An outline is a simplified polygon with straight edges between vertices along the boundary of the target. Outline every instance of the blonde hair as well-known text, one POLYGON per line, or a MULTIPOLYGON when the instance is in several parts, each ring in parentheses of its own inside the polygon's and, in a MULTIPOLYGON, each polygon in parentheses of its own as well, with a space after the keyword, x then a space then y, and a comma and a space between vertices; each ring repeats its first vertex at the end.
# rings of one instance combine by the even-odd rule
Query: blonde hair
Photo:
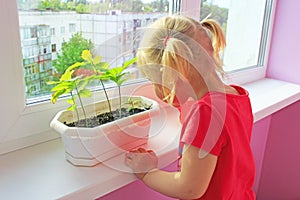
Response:
POLYGON ((190 18, 183 16, 167 16, 157 20, 146 29, 137 54, 137 64, 143 74, 153 82, 161 81, 164 99, 170 104, 172 104, 175 96, 176 87, 175 86, 176 78, 178 78, 178 74, 182 75, 185 77, 193 77, 195 73, 196 67, 195 65, 198 54, 203 52, 203 49, 199 43, 199 40, 204 39, 209 41, 205 50, 212 53, 213 62, 216 67, 215 69, 223 73, 221 60, 219 54, 221 49, 222 51, 226 44, 224 35, 221 30, 220 26, 212 20, 206 20, 200 23, 190 18), (155 77, 151 77, 151 70, 157 72, 155 77), (207 34, 205 30, 209 30, 211 37, 207 34), (204 30, 205 34, 202 33, 204 30))
POLYGON ((218 70, 223 74, 224 72, 222 66, 223 68, 223 63, 221 58, 220 55, 224 50, 226 45, 226 39, 222 29, 218 23, 214 20, 210 19, 203 19, 205 20, 201 21, 201 25, 208 30, 208 34, 210 37, 212 42, 212 46, 214 50, 214 57, 217 63, 218 70))

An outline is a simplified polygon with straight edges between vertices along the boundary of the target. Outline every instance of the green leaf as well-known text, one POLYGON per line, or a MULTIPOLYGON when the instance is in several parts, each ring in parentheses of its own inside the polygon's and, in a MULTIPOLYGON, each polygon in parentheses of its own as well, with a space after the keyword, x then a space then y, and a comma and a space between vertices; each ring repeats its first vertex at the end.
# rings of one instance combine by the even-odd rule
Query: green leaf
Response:
POLYGON ((51 102, 54 104, 58 101, 57 100, 59 97, 60 96, 63 94, 67 93, 67 90, 62 90, 58 91, 52 94, 51 102))
POLYGON ((72 105, 75 104, 74 100, 72 99, 68 99, 67 102, 68 103, 72 105))
POLYGON ((109 63, 105 62, 101 62, 96 65, 96 66, 102 69, 108 69, 109 67, 109 63))
POLYGON ((71 89, 73 87, 73 83, 71 82, 60 82, 62 83, 58 84, 51 89, 51 93, 52 92, 63 90, 71 89))
POLYGON ((92 59, 93 66, 94 65, 96 65, 100 63, 102 59, 102 57, 100 56, 96 56, 96 57, 92 59))
POLYGON ((73 71, 70 71, 66 70, 64 74, 61 76, 60 81, 64 81, 69 80, 72 78, 73 71))
POLYGON ((72 75, 74 71, 74 69, 79 67, 83 65, 85 63, 80 62, 76 62, 76 63, 67 68, 64 74, 61 76, 60 81, 66 81, 71 79, 72 77, 72 75))
POLYGON ((131 65, 137 61, 137 58, 135 57, 127 61, 123 64, 123 67, 126 68, 131 65))
POLYGON ((96 72, 100 74, 102 73, 106 73, 104 72, 108 71, 109 67, 109 63, 105 62, 101 62, 95 65, 94 66, 94 70, 98 71, 96 72))
POLYGON ((84 89, 80 91, 79 94, 81 97, 91 97, 92 95, 91 91, 87 89, 84 89))
POLYGON ((83 50, 81 56, 82 58, 90 63, 93 62, 92 54, 91 54, 89 50, 83 50))
POLYGON ((123 67, 116 67, 112 69, 111 72, 113 74, 116 76, 122 73, 123 69, 124 71, 123 67))
POLYGON ((121 86, 124 82, 128 80, 126 77, 125 79, 119 80, 117 83, 118 86, 121 86))
POLYGON ((76 104, 75 104, 71 105, 71 106, 66 109, 72 111, 76 110, 77 107, 76 104))

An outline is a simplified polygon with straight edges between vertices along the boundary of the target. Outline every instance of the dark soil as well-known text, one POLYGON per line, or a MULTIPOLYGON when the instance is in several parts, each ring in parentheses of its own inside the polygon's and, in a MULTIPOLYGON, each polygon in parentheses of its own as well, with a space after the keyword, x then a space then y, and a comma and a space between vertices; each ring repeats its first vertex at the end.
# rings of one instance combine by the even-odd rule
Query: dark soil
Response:
POLYGON ((117 120, 131 115, 145 111, 145 109, 134 108, 129 111, 127 109, 123 108, 121 110, 122 115, 120 118, 119 113, 119 109, 117 110, 112 111, 112 113, 108 112, 100 114, 91 118, 85 119, 81 119, 79 122, 75 121, 77 122, 68 123, 64 122, 64 124, 70 127, 87 127, 92 128, 103 124, 117 120))

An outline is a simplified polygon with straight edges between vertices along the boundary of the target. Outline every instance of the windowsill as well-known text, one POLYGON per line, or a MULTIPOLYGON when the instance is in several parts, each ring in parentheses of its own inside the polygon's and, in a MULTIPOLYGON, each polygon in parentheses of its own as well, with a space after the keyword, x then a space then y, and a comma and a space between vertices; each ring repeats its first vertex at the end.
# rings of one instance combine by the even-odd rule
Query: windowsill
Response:
MULTIPOLYGON (((37 199, 95 199, 113 191, 135 180, 135 176, 115 169, 126 169, 123 163, 124 159, 124 155, 117 156, 105 164, 100 164, 94 167, 76 167, 65 161, 63 145, 60 139, 50 141, 0 156, 0 191, 2 199, 21 199, 25 197, 32 200, 37 199)), ((300 98, 300 85, 291 84, 286 82, 269 79, 263 79, 243 86, 249 91, 252 103, 255 121, 259 120, 299 100, 300 98)), ((178 135, 180 131, 180 126, 178 120, 178 112, 168 107, 166 120, 160 134, 150 137, 148 147, 155 149, 159 157, 159 163, 161 167, 166 166, 170 164, 177 159, 177 149, 178 135)))
POLYGON ((254 115, 254 122, 258 121, 263 118, 270 115, 279 110, 299 100, 300 100, 300 85, 290 83, 282 81, 271 79, 262 79, 257 81, 243 85, 243 87, 249 91, 252 107, 254 115))

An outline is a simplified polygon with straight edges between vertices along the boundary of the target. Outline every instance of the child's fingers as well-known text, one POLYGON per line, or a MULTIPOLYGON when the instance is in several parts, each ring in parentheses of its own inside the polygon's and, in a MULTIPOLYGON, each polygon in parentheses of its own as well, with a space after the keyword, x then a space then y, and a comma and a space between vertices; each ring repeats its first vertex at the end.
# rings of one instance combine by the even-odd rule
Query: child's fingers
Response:
POLYGON ((154 151, 153 150, 149 150, 147 151, 151 156, 155 156, 156 158, 156 155, 154 151))
POLYGON ((140 147, 140 148, 137 149, 138 152, 143 153, 147 152, 145 149, 140 147))

